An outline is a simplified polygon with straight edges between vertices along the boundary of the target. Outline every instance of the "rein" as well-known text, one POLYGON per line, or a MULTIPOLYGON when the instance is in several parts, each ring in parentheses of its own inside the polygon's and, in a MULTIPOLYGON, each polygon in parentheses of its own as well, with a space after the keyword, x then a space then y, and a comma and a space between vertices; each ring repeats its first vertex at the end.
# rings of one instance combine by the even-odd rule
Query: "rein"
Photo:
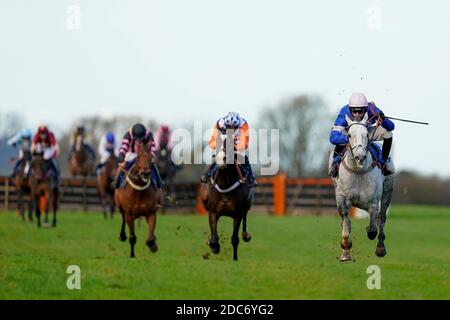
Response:
POLYGON ((376 161, 373 158, 372 152, 371 154, 373 161, 370 167, 362 171, 358 171, 351 168, 347 166, 347 165, 344 158, 342 161, 343 162, 341 162, 345 170, 349 172, 350 173, 358 175, 364 175, 370 172, 376 167, 377 167, 376 161))
MULTIPOLYGON (((376 167, 377 167, 377 164, 371 152, 369 152, 369 147, 371 139, 369 139, 369 144, 366 146, 361 145, 353 146, 350 144, 350 140, 347 145, 348 147, 349 145, 350 153, 354 159, 353 150, 359 147, 364 148, 365 152, 370 154, 373 160, 371 166, 366 169, 362 171, 355 170, 351 168, 347 165, 345 161, 345 157, 343 158, 342 163, 345 170, 350 173, 358 175, 364 175, 370 172, 376 167)), ((365 126, 365 124, 360 122, 355 122, 349 125, 347 131, 351 126, 356 125, 361 125, 365 126)))
POLYGON ((142 186, 138 185, 132 181, 132 179, 139 180, 145 182, 142 178, 135 175, 131 173, 131 171, 125 169, 119 166, 120 170, 124 172, 126 181, 128 182, 133 189, 140 191, 146 190, 150 185, 151 183, 151 178, 149 178, 145 185, 142 186))
MULTIPOLYGON (((211 178, 211 184, 213 184, 216 190, 220 193, 226 193, 230 192, 234 190, 246 181, 246 177, 244 177, 242 173, 238 163, 235 163, 238 174, 240 178, 234 184, 227 188, 223 189, 216 183, 214 178, 211 178)), ((216 174, 217 177, 218 173, 218 171, 216 174)))

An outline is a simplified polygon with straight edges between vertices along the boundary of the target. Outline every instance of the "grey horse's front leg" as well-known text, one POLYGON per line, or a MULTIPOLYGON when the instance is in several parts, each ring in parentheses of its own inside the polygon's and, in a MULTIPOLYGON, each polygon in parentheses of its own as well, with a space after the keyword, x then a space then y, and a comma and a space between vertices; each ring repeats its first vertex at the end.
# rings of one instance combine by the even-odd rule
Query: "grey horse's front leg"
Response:
POLYGON ((348 261, 352 259, 350 252, 352 246, 352 242, 350 238, 351 227, 351 223, 349 215, 349 210, 351 206, 350 202, 343 197, 336 197, 337 205, 339 213, 342 219, 341 247, 343 251, 339 261, 348 261))

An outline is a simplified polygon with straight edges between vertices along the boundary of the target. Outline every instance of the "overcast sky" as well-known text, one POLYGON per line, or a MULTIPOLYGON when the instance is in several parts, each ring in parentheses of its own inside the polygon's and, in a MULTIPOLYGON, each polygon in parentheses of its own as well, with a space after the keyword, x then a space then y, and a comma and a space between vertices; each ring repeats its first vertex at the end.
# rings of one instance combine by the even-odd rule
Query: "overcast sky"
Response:
POLYGON ((321 94, 334 114, 347 102, 351 91, 363 91, 388 115, 432 122, 429 127, 396 122, 394 155, 398 168, 419 170, 424 172, 450 176, 448 132, 450 117, 450 80, 450 6, 448 1, 349 1, 177 0, 117 0, 55 1, 0 0, 0 112, 19 111, 31 127, 43 121, 63 128, 81 115, 137 114, 160 121, 178 124, 200 119, 211 122, 229 110, 238 111, 251 122, 256 120, 260 109, 291 95, 303 93, 321 94), (76 8, 80 9, 80 28, 77 27, 76 8))

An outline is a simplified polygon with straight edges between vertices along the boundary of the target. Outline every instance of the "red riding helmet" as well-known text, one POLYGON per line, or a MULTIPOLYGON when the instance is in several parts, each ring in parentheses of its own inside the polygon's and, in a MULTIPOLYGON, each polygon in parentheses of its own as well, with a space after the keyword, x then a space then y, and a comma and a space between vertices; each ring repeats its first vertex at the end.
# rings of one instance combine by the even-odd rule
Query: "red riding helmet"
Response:
POLYGON ((48 134, 49 131, 47 126, 43 125, 41 125, 40 127, 39 125, 38 132, 40 134, 48 134))

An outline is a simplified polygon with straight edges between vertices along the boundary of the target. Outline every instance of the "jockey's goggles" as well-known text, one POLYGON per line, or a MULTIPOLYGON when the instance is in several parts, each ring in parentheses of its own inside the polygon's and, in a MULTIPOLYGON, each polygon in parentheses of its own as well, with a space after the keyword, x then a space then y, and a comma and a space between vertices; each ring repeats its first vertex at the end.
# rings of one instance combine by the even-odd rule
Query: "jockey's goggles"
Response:
POLYGON ((353 113, 351 114, 364 114, 367 110, 367 108, 351 108, 351 110, 349 110, 353 113))

